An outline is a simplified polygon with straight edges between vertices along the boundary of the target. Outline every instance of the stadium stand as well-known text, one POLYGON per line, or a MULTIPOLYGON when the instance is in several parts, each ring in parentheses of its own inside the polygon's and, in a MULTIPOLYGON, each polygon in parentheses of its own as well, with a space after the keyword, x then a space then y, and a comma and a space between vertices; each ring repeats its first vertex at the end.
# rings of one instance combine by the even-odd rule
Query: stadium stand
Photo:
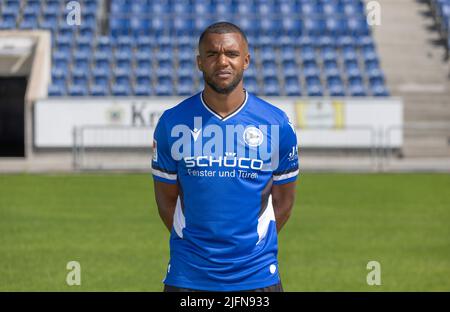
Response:
POLYGON ((450 0, 429 0, 431 8, 431 11, 437 23, 439 31, 442 37, 445 42, 447 50, 447 59, 449 55, 450 45, 450 0))
POLYGON ((218 21, 230 21, 240 26, 248 36, 253 63, 245 75, 247 89, 260 95, 277 96, 389 96, 371 30, 366 22, 363 0, 186 0, 81 0, 81 26, 71 26, 66 23, 66 2, 55 0, 0 0, 0 29, 49 29, 52 33, 52 83, 48 90, 49 96, 111 96, 188 95, 201 89, 201 74, 195 68, 195 51, 199 34, 209 24, 218 21))

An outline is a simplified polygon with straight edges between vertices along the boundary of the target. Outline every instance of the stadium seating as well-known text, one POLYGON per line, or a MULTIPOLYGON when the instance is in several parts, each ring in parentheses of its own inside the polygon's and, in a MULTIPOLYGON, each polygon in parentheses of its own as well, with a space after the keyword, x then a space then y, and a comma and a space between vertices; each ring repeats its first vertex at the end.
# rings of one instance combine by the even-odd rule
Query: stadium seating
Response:
MULTIPOLYGON (((82 25, 74 26, 66 24, 66 1, 52 0, 0 0, 0 29, 49 29, 52 33, 52 84, 49 88, 49 96, 109 96, 188 95, 201 89, 202 76, 196 68, 195 57, 198 36, 207 25, 216 21, 227 20, 239 25, 248 35, 252 62, 244 77, 247 89, 260 95, 285 96, 389 96, 375 45, 365 18, 363 0, 112 0, 108 1, 92 0, 80 0, 82 25)), ((449 0, 435 0, 436 10, 447 27, 450 8, 449 0)))
POLYGON ((445 41, 447 48, 447 54, 449 54, 450 46, 450 0, 429 0, 432 12, 434 16, 443 39, 445 41))

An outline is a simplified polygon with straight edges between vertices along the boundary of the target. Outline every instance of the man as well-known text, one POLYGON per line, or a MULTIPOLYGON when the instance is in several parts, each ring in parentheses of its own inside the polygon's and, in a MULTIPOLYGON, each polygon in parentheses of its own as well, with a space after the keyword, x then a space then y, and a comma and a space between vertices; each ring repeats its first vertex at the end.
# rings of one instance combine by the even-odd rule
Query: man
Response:
POLYGON ((164 282, 166 291, 282 291, 277 259, 277 234, 289 218, 295 197, 295 182, 298 172, 297 144, 295 131, 284 112, 243 89, 243 71, 249 67, 250 58, 246 36, 238 27, 230 23, 220 22, 209 26, 199 38, 197 65, 203 73, 205 83, 204 90, 168 110, 161 116, 154 135, 154 151, 152 167, 156 200, 161 218, 171 233, 170 244, 170 260, 164 282))

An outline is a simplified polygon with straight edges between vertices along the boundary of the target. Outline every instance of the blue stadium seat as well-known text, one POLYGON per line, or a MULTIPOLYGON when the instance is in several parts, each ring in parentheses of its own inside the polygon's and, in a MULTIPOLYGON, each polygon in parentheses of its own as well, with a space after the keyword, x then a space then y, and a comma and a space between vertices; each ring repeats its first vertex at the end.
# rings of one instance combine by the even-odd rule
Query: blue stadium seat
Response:
POLYGON ((371 85, 371 92, 373 96, 378 97, 385 97, 389 96, 389 93, 387 89, 384 85, 371 85))
POLYGON ((330 36, 326 35, 324 36, 320 36, 316 42, 317 42, 317 47, 322 49, 326 48, 330 48, 335 49, 338 47, 336 38, 334 36, 330 36))
POLYGON ((338 2, 331 2, 327 1, 322 4, 322 9, 323 13, 327 16, 337 16, 342 14, 343 12, 343 7, 342 3, 338 2))
POLYGON ((66 89, 66 87, 62 85, 53 85, 53 84, 48 87, 48 96, 52 97, 59 96, 65 96, 67 92, 66 89))
POLYGON ((340 36, 346 33, 347 31, 347 25, 345 19, 338 17, 333 17, 329 16, 331 17, 326 18, 324 22, 325 26, 325 31, 328 35, 335 36, 340 36))
POLYGON ((88 75, 89 73, 82 69, 78 68, 73 68, 71 72, 71 77, 72 75, 71 81, 72 79, 72 84, 82 86, 87 86, 88 80, 88 75))
POLYGON ((316 97, 320 97, 324 95, 323 86, 322 88, 321 84, 313 83, 315 84, 307 84, 307 92, 308 96, 316 97))
POLYGON ((164 77, 169 77, 171 78, 174 72, 174 69, 171 62, 166 60, 164 60, 159 62, 158 63, 157 76, 161 78, 164 77))
POLYGON ((96 44, 95 44, 97 52, 107 52, 111 51, 111 42, 109 37, 105 36, 99 36, 98 38, 97 36, 96 44))
POLYGON ((281 60, 284 61, 292 60, 295 61, 296 56, 296 52, 294 46, 292 45, 286 45, 281 47, 281 60))
POLYGON ((361 36, 365 36, 369 35, 370 31, 370 30, 365 17, 350 17, 347 21, 347 34, 356 37, 361 36))
MULTIPOLYGON (((90 62, 89 58, 84 56, 84 54, 81 55, 83 56, 76 55, 74 56, 73 61, 73 66, 78 69, 82 70, 86 72, 89 71, 90 67, 90 62)), ((75 52, 77 53, 81 52, 79 51, 75 52)))
POLYGON ((137 40, 136 45, 137 53, 146 53, 151 54, 153 51, 153 46, 155 43, 155 39, 154 37, 146 36, 140 36, 142 37, 138 37, 137 40))
POLYGON ((112 56, 110 52, 96 52, 94 55, 93 60, 94 66, 98 68, 102 68, 109 69, 110 67, 110 63, 112 56))
POLYGON ((171 45, 160 45, 158 51, 155 55, 158 61, 169 61, 173 59, 174 57, 174 53, 173 49, 171 45))
POLYGON ((55 69, 61 70, 66 72, 67 74, 69 70, 69 68, 68 70, 70 60, 69 59, 67 55, 58 51, 57 51, 53 53, 52 62, 52 67, 55 69))
POLYGON ((291 14, 295 14, 299 12, 299 8, 298 3, 297 1, 280 1, 280 2, 278 5, 278 9, 282 16, 287 16, 291 14))
POLYGON ((277 77, 277 71, 278 71, 276 63, 272 60, 267 60, 269 61, 265 61, 262 63, 263 77, 267 78, 270 77, 277 77))
POLYGON ((283 35, 287 35, 296 37, 301 35, 303 30, 302 22, 300 18, 294 15, 289 15, 291 16, 285 16, 287 17, 281 19, 281 32, 283 35))
POLYGON ((151 96, 152 94, 152 89, 151 85, 145 84, 136 84, 134 87, 134 95, 137 96, 151 96))
POLYGON ((169 96, 173 94, 173 89, 174 91, 173 85, 171 79, 165 78, 164 77, 158 79, 158 82, 155 88, 155 94, 159 96, 169 96))
POLYGON ((37 18, 33 19, 29 19, 23 20, 20 24, 19 28, 22 29, 34 29, 38 28, 39 23, 37 18))
POLYGON ((339 36, 336 42, 338 47, 343 48, 354 48, 356 44, 354 38, 350 36, 339 36))
POLYGON ((260 89, 256 78, 245 78, 244 80, 244 84, 245 88, 247 91, 255 94, 259 94, 260 93, 260 89))
POLYGON ((120 68, 116 68, 113 72, 114 76, 114 80, 117 85, 129 85, 131 84, 130 73, 128 70, 125 70, 120 68))
POLYGON ((275 77, 266 77, 268 78, 264 78, 264 83, 263 94, 267 96, 279 96, 280 94, 280 87, 278 81, 275 77))
POLYGON ((328 85, 328 89, 330 97, 331 96, 342 97, 346 96, 345 88, 344 88, 343 84, 341 84, 335 83, 337 84, 328 85))
POLYGON ((313 38, 309 36, 302 36, 298 38, 297 42, 297 46, 303 49, 313 49, 313 53, 314 51, 314 46, 315 40, 313 40, 313 38))
POLYGON ((256 66, 252 65, 252 63, 250 63, 250 66, 245 70, 244 75, 245 77, 250 78, 255 78, 257 77, 257 73, 256 66))
POLYGON ((137 53, 135 57, 136 67, 141 68, 151 68, 152 66, 152 57, 145 53, 146 54, 141 53, 137 53), (150 57, 147 57, 148 56, 150 57))
POLYGON ((87 37, 92 38, 93 38, 95 34, 95 26, 85 24, 81 24, 78 29, 79 36, 87 37))
POLYGON ((132 95, 132 91, 130 85, 122 84, 113 84, 111 88, 111 92, 113 96, 128 96, 132 95))
POLYGON ((20 1, 5 1, 4 5, 3 9, 2 7, 3 12, 16 12, 20 11, 20 1))
POLYGON ((115 54, 115 67, 121 69, 125 71, 130 71, 131 69, 131 62, 130 55, 126 53, 122 53, 120 52, 115 54))
POLYGON ((66 86, 68 73, 66 70, 64 70, 57 68, 52 68, 52 84, 55 85, 66 86))
POLYGON ((350 61, 357 61, 358 55, 356 49, 351 47, 346 47, 345 49, 344 47, 342 51, 343 59, 345 62, 350 61))
POLYGON ((191 89, 193 84, 192 79, 186 77, 179 80, 181 81, 178 82, 177 91, 177 95, 182 96, 186 96, 190 95, 195 91, 191 89))
POLYGON ((333 61, 337 60, 337 54, 334 48, 330 47, 325 47, 321 49, 321 56, 323 61, 333 61))
POLYGON ((193 61, 184 60, 179 63, 178 70, 177 70, 179 77, 191 77, 194 75, 195 65, 193 61))
POLYGON ((290 61, 284 61, 282 65, 282 71, 284 75, 285 79, 291 77, 298 77, 299 69, 297 65, 293 60, 288 60, 290 61))
POLYGON ((313 47, 311 46, 302 46, 300 50, 300 55, 303 61, 311 61, 316 59, 316 53, 313 47))
POLYGON ((326 33, 326 29, 325 20, 322 18, 311 17, 305 16, 303 19, 303 23, 304 33, 311 36, 319 36, 326 33))
POLYGON ((284 32, 284 30, 279 26, 283 23, 282 22, 279 18, 275 17, 268 16, 260 18, 258 21, 257 19, 258 24, 258 28, 256 32, 256 34, 262 35, 277 36, 284 32))
POLYGON ((92 74, 94 84, 97 85, 108 86, 109 84, 109 79, 111 72, 109 69, 102 68, 98 68, 94 67, 91 72, 92 74))
POLYGON ((26 3, 26 7, 24 9, 24 13, 32 12, 36 12, 40 10, 41 4, 39 1, 40 0, 28 0, 26 3))
POLYGON ((147 67, 136 67, 134 71, 134 75, 137 77, 151 77, 153 73, 151 68, 147 67))
POLYGON ((336 60, 329 60, 324 62, 324 72, 327 77, 334 76, 338 76, 340 75, 340 71, 336 60))
POLYGON ((14 14, 5 12, 2 12, 2 15, 0 20, 1 22, 1 24, 0 24, 3 29, 8 29, 17 27, 16 26, 16 17, 14 14))
POLYGON ((188 60, 196 58, 195 57, 195 50, 189 46, 184 45, 184 46, 179 47, 178 52, 178 58, 180 61, 184 60, 188 60))
POLYGON ((116 37, 129 35, 130 24, 130 20, 128 18, 120 17, 109 18, 109 25, 112 36, 116 37))
POLYGON ((285 92, 287 96, 301 96, 302 92, 301 88, 300 83, 297 77, 290 77, 285 80, 285 92))
POLYGON ((173 29, 173 33, 175 36, 179 36, 188 35, 192 33, 194 29, 194 27, 193 20, 189 17, 180 17, 182 18, 177 18, 172 20, 173 25, 170 27, 173 29))
POLYGON ((75 85, 73 84, 68 87, 68 92, 67 92, 69 96, 84 96, 88 95, 87 89, 87 85, 75 85))
POLYGON ((306 78, 313 77, 319 77, 320 73, 320 70, 318 66, 315 61, 307 61, 303 63, 303 68, 302 73, 306 78))
POLYGON ((100 85, 94 84, 89 87, 89 94, 92 96, 105 96, 109 95, 109 87, 106 85, 102 84, 100 85))
POLYGON ((321 11, 321 4, 320 2, 312 1, 300 1, 300 12, 303 16, 318 15, 321 11))
POLYGON ((137 76, 136 77, 136 83, 142 85, 151 85, 151 77, 146 75, 144 76, 139 75, 137 76))
POLYGON ((96 12, 96 11, 98 7, 98 1, 96 0, 84 0, 84 10, 86 10, 88 12, 96 12))
POLYGON ((348 88, 351 96, 367 96, 367 93, 365 87, 361 84, 353 84, 355 85, 350 85, 348 88))

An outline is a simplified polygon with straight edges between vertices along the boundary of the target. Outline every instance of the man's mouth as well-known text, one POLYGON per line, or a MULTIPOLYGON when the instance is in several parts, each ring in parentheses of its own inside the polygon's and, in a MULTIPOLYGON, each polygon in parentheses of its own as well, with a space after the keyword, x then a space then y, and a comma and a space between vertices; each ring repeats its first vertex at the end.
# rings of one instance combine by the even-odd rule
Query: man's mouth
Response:
POLYGON ((229 71, 219 71, 214 74, 219 78, 225 79, 230 77, 233 74, 229 71))

